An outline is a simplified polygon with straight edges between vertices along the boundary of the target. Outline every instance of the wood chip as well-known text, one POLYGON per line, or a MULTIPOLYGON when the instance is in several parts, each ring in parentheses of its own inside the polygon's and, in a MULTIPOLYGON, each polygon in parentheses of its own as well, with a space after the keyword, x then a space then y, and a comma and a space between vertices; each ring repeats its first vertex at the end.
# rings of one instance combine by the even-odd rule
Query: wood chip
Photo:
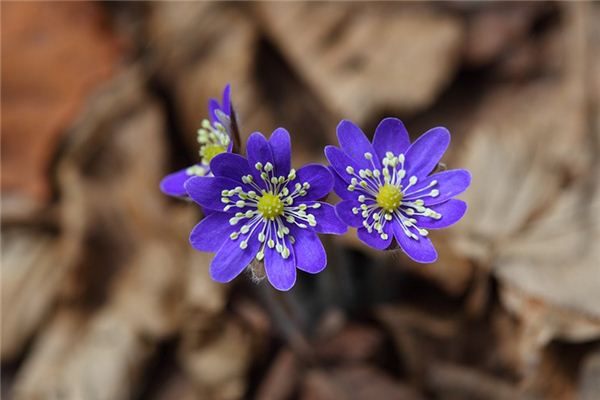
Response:
POLYGON ((392 109, 403 114, 416 112, 430 105, 447 84, 456 70, 462 45, 463 33, 462 24, 453 17, 406 4, 395 4, 351 3, 345 4, 299 2, 275 4, 256 4, 268 33, 280 50, 326 106, 335 115, 363 124, 370 114, 392 109), (311 29, 306 29, 306 21, 311 21, 311 29))
POLYGON ((415 391, 401 383, 394 380, 385 373, 369 366, 359 366, 339 368, 328 371, 315 370, 308 373, 304 385, 301 400, 324 400, 339 399, 356 400, 379 399, 418 400, 423 398, 415 391))
POLYGON ((60 143, 81 111, 88 96, 115 73, 120 54, 118 40, 106 27, 106 15, 99 5, 89 2, 50 4, 46 3, 23 3, 11 2, 2 5, 2 39, 3 49, 2 65, 3 75, 11 79, 2 79, 2 218, 30 220, 51 201, 50 174, 51 164, 60 143))

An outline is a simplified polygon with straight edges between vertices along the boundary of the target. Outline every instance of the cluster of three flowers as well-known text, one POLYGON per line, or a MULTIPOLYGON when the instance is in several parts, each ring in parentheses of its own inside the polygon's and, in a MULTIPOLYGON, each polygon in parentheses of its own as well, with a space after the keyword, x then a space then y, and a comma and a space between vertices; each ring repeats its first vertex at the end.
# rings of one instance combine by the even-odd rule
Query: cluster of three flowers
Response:
POLYGON ((267 140, 260 132, 252 133, 246 144, 246 157, 232 153, 234 118, 230 97, 230 86, 226 85, 221 103, 212 98, 209 103, 209 119, 203 121, 198 132, 200 163, 166 176, 161 183, 161 189, 168 195, 188 197, 203 207, 206 217, 191 231, 190 242, 196 250, 216 253, 210 267, 210 277, 219 282, 229 282, 254 262, 264 263, 264 269, 269 282, 278 290, 289 290, 296 282, 296 268, 314 274, 323 270, 327 263, 326 253, 318 234, 344 234, 349 226, 357 228, 358 239, 377 250, 399 248, 415 261, 429 264, 437 259, 437 253, 428 235, 430 229, 439 229, 454 224, 465 214, 468 205, 454 197, 468 188, 471 178, 467 170, 457 169, 432 174, 450 143, 450 133, 443 127, 432 128, 411 144, 407 130, 398 118, 386 118, 377 126, 372 143, 353 122, 344 120, 336 127, 340 147, 327 146, 324 153, 331 166, 310 164, 296 170, 291 167, 291 142, 289 133, 283 128, 276 129, 267 140), (333 190, 342 200, 335 207, 321 200, 333 190))

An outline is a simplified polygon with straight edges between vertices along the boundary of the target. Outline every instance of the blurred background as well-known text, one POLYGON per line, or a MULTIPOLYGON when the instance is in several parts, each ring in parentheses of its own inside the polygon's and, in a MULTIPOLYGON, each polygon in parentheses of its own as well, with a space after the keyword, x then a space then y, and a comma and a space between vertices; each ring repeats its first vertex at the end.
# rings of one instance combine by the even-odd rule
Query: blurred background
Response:
POLYGON ((226 399, 600 399, 600 5, 596 3, 515 2, 371 3, 1 2, 2 207, 2 399, 226 399), (340 118, 352 119, 370 136, 382 116, 398 116, 414 138, 436 125, 449 127, 454 141, 443 161, 451 168, 468 168, 474 183, 462 197, 470 204, 466 217, 454 227, 433 234, 441 258, 433 265, 416 265, 402 254, 373 252, 350 234, 327 238, 329 268, 317 277, 299 272, 297 287, 284 295, 243 275, 227 286, 211 282, 207 270, 212 256, 191 250, 187 234, 201 216, 196 205, 168 198, 157 189, 162 175, 197 161, 196 129, 207 114, 207 98, 219 97, 224 85, 230 82, 243 136, 284 126, 292 132, 294 165, 324 161, 322 146, 336 143, 335 127, 340 118))

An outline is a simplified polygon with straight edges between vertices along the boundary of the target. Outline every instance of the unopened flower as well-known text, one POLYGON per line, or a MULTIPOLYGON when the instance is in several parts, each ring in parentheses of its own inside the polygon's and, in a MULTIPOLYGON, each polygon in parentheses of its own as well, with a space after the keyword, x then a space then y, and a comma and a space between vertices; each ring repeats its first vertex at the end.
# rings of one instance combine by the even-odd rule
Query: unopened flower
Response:
POLYGON ((358 227, 358 238, 367 245, 380 250, 391 249, 393 237, 404 252, 412 259, 418 262, 429 263, 437 260, 437 253, 428 235, 428 229, 444 228, 457 222, 466 212, 466 203, 453 197, 463 192, 469 186, 471 178, 468 171, 459 169, 431 174, 446 150, 450 142, 450 135, 446 128, 439 127, 431 129, 411 144, 408 134, 402 122, 395 118, 385 118, 377 127, 372 144, 360 129, 350 121, 343 121, 338 125, 337 134, 341 149, 333 146, 326 147, 325 153, 335 174, 335 191, 344 200, 335 206, 338 216, 349 226, 358 227))
POLYGON ((168 175, 161 181, 160 188, 166 194, 179 197, 187 195, 183 184, 192 176, 205 176, 210 174, 210 161, 217 155, 224 152, 231 152, 233 143, 232 122, 232 111, 230 97, 230 84, 225 86, 220 104, 216 99, 210 99, 208 104, 209 114, 209 119, 204 119, 201 123, 201 127, 198 131, 197 140, 199 144, 199 150, 200 162, 196 164, 168 175))
POLYGON ((211 161, 212 177, 193 177, 186 182, 185 186, 190 197, 204 208, 211 211, 191 232, 190 241, 193 247, 198 250, 217 253, 210 266, 211 277, 218 282, 229 282, 243 271, 250 263, 263 262, 267 278, 274 287, 280 290, 289 290, 296 282, 296 268, 309 273, 318 273, 326 267, 326 253, 317 233, 343 234, 347 228, 337 217, 334 207, 318 200, 326 196, 333 188, 333 176, 325 166, 314 164, 305 166, 296 171, 291 168, 291 148, 290 137, 286 129, 275 129, 268 142, 260 132, 251 135, 247 143, 247 158, 231 153, 220 154, 211 161))

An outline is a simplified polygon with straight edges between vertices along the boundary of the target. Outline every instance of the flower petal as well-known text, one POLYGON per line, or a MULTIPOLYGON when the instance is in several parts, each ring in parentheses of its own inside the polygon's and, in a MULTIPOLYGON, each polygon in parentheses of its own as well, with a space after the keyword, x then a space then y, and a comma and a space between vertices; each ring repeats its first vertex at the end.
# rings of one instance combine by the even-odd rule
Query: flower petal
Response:
POLYGON ((246 146, 248 163, 256 182, 262 185, 264 184, 262 178, 260 178, 261 172, 256 169, 255 165, 260 162, 264 166, 268 162, 274 165, 274 160, 270 145, 262 134, 258 132, 254 132, 248 139, 246 146))
POLYGON ((325 147, 325 155, 329 162, 331 166, 341 179, 349 184, 352 176, 346 171, 347 167, 353 168, 356 175, 361 167, 349 157, 341 150, 334 146, 329 145, 325 147))
POLYGON ((294 253, 295 255, 297 268, 308 273, 315 274, 320 272, 326 267, 327 261, 326 252, 320 239, 316 233, 312 230, 299 228, 294 226, 290 229, 292 234, 295 239, 294 245, 294 253))
POLYGON ((230 116, 231 114, 231 103, 230 99, 231 85, 227 84, 224 89, 223 92, 222 97, 222 101, 220 105, 221 106, 220 108, 226 115, 230 116))
POLYGON ((242 182, 241 177, 247 175, 252 175, 252 171, 246 159, 238 154, 230 153, 222 153, 215 156, 211 161, 211 170, 215 176, 232 179, 238 182, 242 182))
POLYGON ((229 224, 229 219, 233 216, 229 213, 214 211, 195 226, 191 232, 189 240, 193 248, 200 251, 213 252, 217 252, 223 244, 225 240, 229 240, 229 234, 238 228, 229 224))
POLYGON ((341 198, 345 200, 351 200, 355 199, 360 195, 356 191, 352 192, 348 191, 347 188, 348 185, 337 173, 331 166, 328 168, 332 175, 334 179, 333 184, 334 182, 333 188, 335 193, 341 198))
POLYGON ((413 176, 424 177, 431 173, 441 159, 447 148, 450 142, 450 134, 446 128, 441 127, 437 127, 429 130, 415 141, 409 148, 406 154, 406 163, 407 177, 413 176))
POLYGON ((231 179, 220 177, 192 177, 185 183, 185 187, 190 197, 197 203, 206 208, 218 211, 222 211, 226 205, 221 202, 221 192, 224 190, 231 190, 238 186, 242 186, 241 184, 231 179))
POLYGON ((372 145, 360 128, 350 121, 346 120, 342 120, 337 127, 337 135, 340 146, 343 151, 362 168, 372 168, 371 162, 364 157, 365 153, 371 153, 376 160, 377 156, 372 145))
POLYGON ((466 212, 467 208, 466 202, 456 199, 452 199, 440 204, 429 207, 443 216, 438 220, 429 217, 419 216, 413 216, 417 221, 417 226, 429 229, 439 229, 447 227, 459 221, 463 217, 466 212))
POLYGON ((347 226, 339 218, 335 212, 335 208, 330 204, 322 202, 310 201, 303 203, 310 207, 317 203, 321 204, 319 208, 310 208, 306 210, 306 212, 314 215, 316 222, 316 226, 312 228, 318 233, 333 234, 344 234, 347 230, 347 226))
POLYGON ((353 208, 357 208, 360 210, 361 203, 356 200, 344 200, 339 203, 335 206, 336 212, 339 218, 345 223, 350 226, 355 227, 362 227, 363 219, 360 213, 355 215, 352 211, 353 208))
POLYGON ((224 283, 229 282, 241 273, 250 263, 254 258, 258 252, 261 244, 255 235, 249 239, 247 248, 240 249, 241 237, 234 241, 230 239, 225 241, 217 253, 210 266, 210 274, 213 280, 224 283))
POLYGON ((296 178, 288 184, 288 188, 293 191, 293 189, 296 183, 309 183, 310 186, 306 195, 301 198, 303 200, 317 200, 326 197, 331 191, 333 187, 333 177, 330 171, 322 165, 318 164, 309 164, 297 170, 296 178))
POLYGON ((187 167, 176 172, 169 174, 162 179, 160 183, 160 190, 164 193, 171 196, 187 196, 187 192, 184 186, 185 182, 192 177, 187 172, 187 167))
POLYGON ((291 142, 289 132, 283 128, 277 128, 272 134, 269 140, 269 144, 271 147, 272 154, 274 161, 275 170, 276 176, 282 176, 287 177, 290 171, 291 165, 291 142))
POLYGON ((390 246, 392 239, 393 233, 392 235, 391 223, 386 223, 384 227, 384 232, 388 234, 388 239, 385 240, 381 239, 381 235, 374 230, 370 233, 363 227, 358 228, 357 233, 358 238, 364 243, 373 248, 380 250, 386 250, 390 246))
POLYGON ((293 250, 290 247, 291 255, 285 260, 274 248, 272 249, 265 245, 265 256, 264 260, 265 270, 268 279, 272 286, 281 291, 286 291, 290 289, 294 286, 296 279, 296 269, 293 250))
POLYGON ((422 198, 426 206, 433 205, 442 203, 453 197, 457 196, 466 190, 470 184, 471 180, 471 175, 467 170, 461 169, 455 169, 441 172, 428 176, 416 184, 414 188, 410 188, 404 197, 407 200, 422 198), (431 187, 431 189, 436 189, 439 193, 435 198, 427 195, 430 191, 428 187, 433 180, 437 181, 436 185, 431 187), (419 193, 415 192, 422 191, 419 193))
POLYGON ((208 103, 208 106, 209 116, 212 122, 219 122, 219 119, 216 113, 216 111, 220 109, 220 105, 216 99, 210 99, 208 103))
POLYGON ((380 123, 376 129, 373 141, 373 147, 381 161, 385 156, 386 152, 391 152, 396 156, 405 153, 410 145, 410 139, 407 131, 402 121, 396 118, 385 118, 380 123))
MULTIPOLYGON (((413 260, 420 263, 431 263, 437 261, 437 253, 430 239, 426 237, 420 236, 418 240, 408 237, 404 232, 398 221, 394 221, 393 226, 394 235, 398 244, 404 253, 413 260)), ((413 227, 411 231, 415 232, 413 227)))

